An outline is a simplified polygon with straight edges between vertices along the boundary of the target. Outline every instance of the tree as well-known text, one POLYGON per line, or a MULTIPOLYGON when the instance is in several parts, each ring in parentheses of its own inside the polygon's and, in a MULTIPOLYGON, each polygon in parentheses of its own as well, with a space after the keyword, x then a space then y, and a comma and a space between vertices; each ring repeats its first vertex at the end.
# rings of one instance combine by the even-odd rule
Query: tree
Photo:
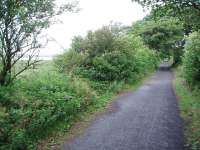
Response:
POLYGON ((200 28, 200 21, 199 23, 200 17, 200 1, 198 0, 133 0, 131 1, 135 1, 142 5, 143 7, 152 8, 152 12, 154 13, 154 16, 160 18, 158 17, 168 16, 175 17, 179 19, 179 21, 183 22, 184 24, 185 29, 185 33, 188 34, 191 32, 200 28))
POLYGON ((80 53, 84 52, 85 48, 84 50, 84 40, 82 36, 75 36, 72 40, 71 48, 75 51, 79 53, 80 53))
POLYGON ((32 1, 26 0, 1 0, 0 3, 0 59, 1 63, 0 78, 0 85, 2 86, 10 84, 14 79, 24 71, 28 69, 32 66, 38 63, 37 54, 38 56, 38 50, 41 46, 38 41, 38 38, 42 30, 50 25, 52 20, 51 18, 62 13, 66 11, 72 11, 74 7, 75 9, 76 3, 71 2, 60 6, 56 5, 55 0, 30 0, 32 1), (21 69, 15 72, 13 68, 21 61, 21 69), (26 61, 24 58, 26 55, 26 61))
POLYGON ((155 9, 161 6, 165 6, 169 8, 173 8, 174 10, 179 11, 181 9, 188 8, 190 8, 188 7, 193 8, 199 11, 200 11, 200 1, 198 0, 133 0, 131 1, 135 1, 139 3, 144 6, 151 7, 154 9, 155 9))
POLYGON ((103 54, 108 51, 111 51, 113 46, 112 47, 115 38, 119 36, 120 33, 121 35, 122 27, 118 24, 110 24, 108 25, 103 27, 95 31, 88 31, 87 35, 84 37, 79 36, 75 36, 72 41, 71 47, 72 49, 73 50, 79 53, 87 53, 91 58, 97 56, 95 55, 99 55, 103 54))
POLYGON ((182 48, 183 43, 182 43, 184 36, 183 26, 175 19, 173 18, 163 18, 157 21, 152 20, 150 16, 144 19, 144 20, 136 22, 133 26, 133 33, 137 35, 141 36, 145 44, 146 44, 152 49, 156 50, 163 58, 168 57, 170 56, 173 51, 174 60, 174 63, 178 63, 180 62, 180 58, 182 51, 183 46, 182 48))

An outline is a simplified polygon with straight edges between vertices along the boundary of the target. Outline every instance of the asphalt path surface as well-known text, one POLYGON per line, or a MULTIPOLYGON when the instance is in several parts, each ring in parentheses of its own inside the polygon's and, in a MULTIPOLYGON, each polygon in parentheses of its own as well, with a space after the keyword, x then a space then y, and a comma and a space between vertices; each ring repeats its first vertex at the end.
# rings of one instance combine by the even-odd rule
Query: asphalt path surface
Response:
POLYGON ((180 117, 176 98, 173 91, 172 84, 173 77, 172 73, 167 65, 161 65, 158 71, 153 75, 141 86, 135 91, 127 93, 123 95, 118 97, 113 103, 114 112, 105 114, 99 117, 91 123, 91 125, 87 128, 83 134, 75 138, 70 141, 66 141, 62 146, 62 150, 183 150, 184 148, 183 127, 183 123, 180 117))

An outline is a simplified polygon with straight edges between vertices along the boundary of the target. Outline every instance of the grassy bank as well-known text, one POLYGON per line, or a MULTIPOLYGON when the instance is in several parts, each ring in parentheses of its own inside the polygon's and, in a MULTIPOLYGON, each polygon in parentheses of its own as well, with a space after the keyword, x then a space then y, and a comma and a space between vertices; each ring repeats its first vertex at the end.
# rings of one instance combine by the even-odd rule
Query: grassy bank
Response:
POLYGON ((200 90, 194 89, 192 90, 186 83, 181 73, 182 73, 181 68, 175 71, 175 73, 176 77, 174 83, 175 91, 179 99, 179 103, 181 112, 181 115, 185 122, 185 134, 187 145, 187 147, 191 148, 193 150, 200 150, 200 90))

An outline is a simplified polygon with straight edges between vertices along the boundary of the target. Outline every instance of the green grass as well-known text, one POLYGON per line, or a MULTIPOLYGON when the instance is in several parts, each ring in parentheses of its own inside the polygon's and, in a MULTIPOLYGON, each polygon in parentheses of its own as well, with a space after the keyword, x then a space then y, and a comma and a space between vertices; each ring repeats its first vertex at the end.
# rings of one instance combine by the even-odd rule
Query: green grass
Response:
POLYGON ((179 69, 175 71, 176 77, 175 81, 174 82, 175 91, 179 99, 179 103, 181 112, 181 115, 185 122, 185 135, 187 144, 187 148, 188 147, 193 150, 200 150, 200 90, 196 89, 191 90, 191 89, 186 83, 181 73, 181 68, 177 68, 179 69))

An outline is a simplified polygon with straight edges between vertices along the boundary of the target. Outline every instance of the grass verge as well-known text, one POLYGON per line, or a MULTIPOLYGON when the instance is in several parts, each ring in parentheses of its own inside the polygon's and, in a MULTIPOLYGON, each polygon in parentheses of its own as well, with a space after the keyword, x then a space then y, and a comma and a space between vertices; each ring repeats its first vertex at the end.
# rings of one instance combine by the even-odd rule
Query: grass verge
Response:
POLYGON ((181 68, 178 68, 175 72, 174 88, 177 96, 179 100, 179 104, 182 118, 184 119, 185 123, 185 133, 186 141, 188 149, 195 150, 200 150, 200 90, 196 89, 192 90, 191 89, 186 83, 184 79, 181 74, 181 68))

